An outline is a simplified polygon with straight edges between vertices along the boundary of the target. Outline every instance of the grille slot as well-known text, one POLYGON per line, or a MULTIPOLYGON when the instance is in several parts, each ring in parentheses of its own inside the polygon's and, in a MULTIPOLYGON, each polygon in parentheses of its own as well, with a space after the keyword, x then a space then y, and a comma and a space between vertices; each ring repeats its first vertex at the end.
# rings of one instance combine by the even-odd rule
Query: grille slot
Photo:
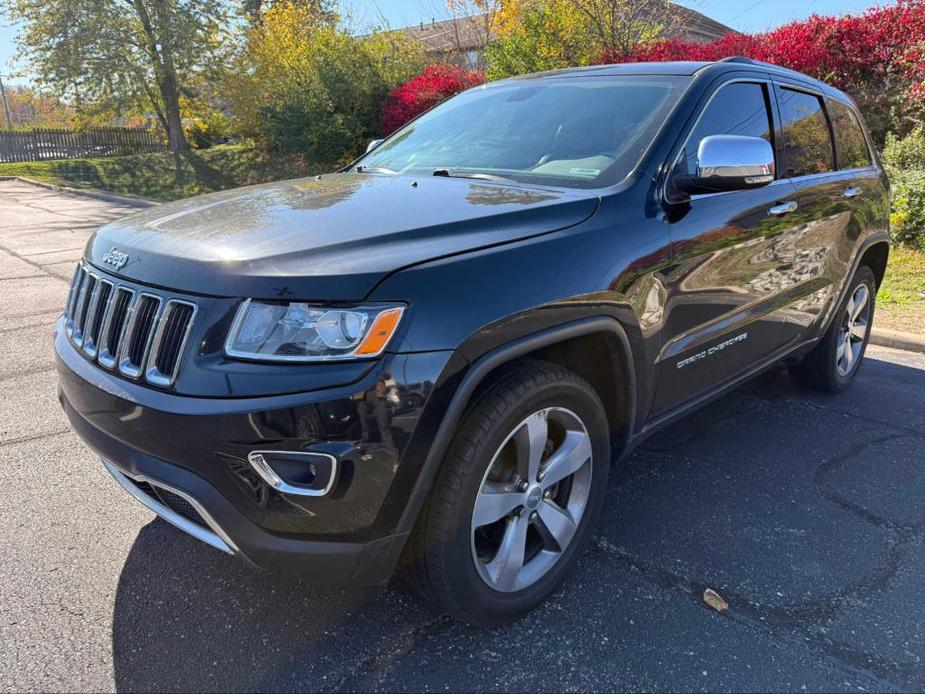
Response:
POLYGON ((66 334, 85 355, 107 369, 117 369, 119 373, 133 379, 143 378, 151 384, 167 388, 174 383, 199 308, 195 303, 179 299, 167 299, 149 291, 137 292, 132 288, 98 274, 82 262, 75 269, 64 312, 66 334))
POLYGON ((186 302, 171 300, 166 305, 153 338, 146 376, 147 380, 158 385, 170 385, 174 380, 179 367, 179 360, 185 346, 196 310, 194 305, 186 302))
POLYGON ((86 275, 86 270, 79 263, 73 276, 70 288, 65 311, 66 323, 66 330, 69 336, 73 331, 73 322, 74 312, 81 285, 86 275))
POLYGON ((99 280, 98 276, 91 273, 87 273, 82 281, 80 291, 77 299, 74 316, 73 337, 74 342, 79 346, 83 343, 87 317, 97 291, 99 280))
POLYGON ((101 331, 101 341, 98 362, 106 368, 114 368, 130 306, 134 296, 134 291, 124 287, 119 287, 114 290, 111 302, 110 308, 105 317, 101 331))
POLYGON ((97 354, 100 332, 104 317, 108 307, 113 284, 106 280, 98 279, 93 296, 85 316, 82 331, 83 350, 92 357, 97 354))
POLYGON ((160 298, 151 294, 141 293, 137 298, 131 309, 125 329, 120 348, 119 372, 134 378, 139 376, 146 360, 161 302, 160 298))

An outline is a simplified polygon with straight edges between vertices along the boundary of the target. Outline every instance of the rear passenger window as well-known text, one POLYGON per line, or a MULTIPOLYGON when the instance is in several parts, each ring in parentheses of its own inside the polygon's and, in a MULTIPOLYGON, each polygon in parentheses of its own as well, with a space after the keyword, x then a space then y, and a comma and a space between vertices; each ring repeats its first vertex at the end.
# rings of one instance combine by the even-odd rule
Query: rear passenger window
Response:
POLYGON ((820 98, 811 94, 784 88, 781 92, 781 104, 783 124, 783 134, 786 156, 788 178, 834 171, 834 152, 826 115, 820 98))
POLYGON ((765 85, 756 83, 733 83, 722 87, 713 97, 690 136, 685 147, 685 153, 687 160, 687 173, 691 175, 696 174, 698 164, 697 153, 700 141, 706 137, 714 135, 742 135, 762 138, 773 144, 771 122, 765 85))
POLYGON ((837 158, 839 169, 863 168, 871 165, 872 161, 869 148, 858 118, 851 108, 841 102, 831 99, 828 103, 830 116, 835 134, 837 158))

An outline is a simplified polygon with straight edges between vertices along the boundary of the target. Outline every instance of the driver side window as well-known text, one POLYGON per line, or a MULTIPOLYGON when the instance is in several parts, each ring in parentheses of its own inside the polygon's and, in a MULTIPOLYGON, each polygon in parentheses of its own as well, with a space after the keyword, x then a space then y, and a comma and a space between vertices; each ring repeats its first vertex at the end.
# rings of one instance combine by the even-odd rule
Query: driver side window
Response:
POLYGON ((735 82, 721 87, 714 95, 688 139, 684 151, 686 162, 686 174, 696 175, 698 165, 697 154, 699 143, 705 137, 716 135, 737 135, 763 138, 773 145, 773 131, 768 98, 767 86, 762 83, 735 82))

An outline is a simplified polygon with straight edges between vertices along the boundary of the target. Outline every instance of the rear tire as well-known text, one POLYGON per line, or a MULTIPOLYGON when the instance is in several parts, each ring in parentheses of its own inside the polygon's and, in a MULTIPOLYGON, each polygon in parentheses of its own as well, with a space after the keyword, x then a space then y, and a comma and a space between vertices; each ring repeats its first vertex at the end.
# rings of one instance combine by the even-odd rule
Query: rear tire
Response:
POLYGON ((848 292, 839 306, 831 324, 821 340, 802 361, 789 367, 792 378, 799 386, 831 392, 845 391, 852 383, 861 365, 869 339, 874 316, 876 289, 876 282, 872 270, 866 266, 861 266, 852 279, 848 292))
POLYGON ((549 596, 565 579, 588 544, 606 492, 610 454, 609 428, 604 409, 593 387, 571 371, 545 362, 525 361, 505 372, 476 398, 463 418, 446 455, 432 491, 409 542, 408 576, 419 593, 439 612, 479 626, 503 624, 518 619, 549 596))

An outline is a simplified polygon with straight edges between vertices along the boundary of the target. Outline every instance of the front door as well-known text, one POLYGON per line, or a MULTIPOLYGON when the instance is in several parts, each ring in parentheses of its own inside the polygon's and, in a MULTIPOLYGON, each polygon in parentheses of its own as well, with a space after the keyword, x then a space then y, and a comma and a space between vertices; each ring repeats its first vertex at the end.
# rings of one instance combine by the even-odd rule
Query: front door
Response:
MULTIPOLYGON (((656 417, 751 369, 794 341, 797 335, 788 317, 793 281, 794 240, 800 225, 799 209, 794 210, 796 187, 778 173, 778 179, 763 188, 695 196, 669 220, 674 268, 666 277, 667 295, 662 344, 656 367, 657 385, 651 415, 656 417)), ((722 85, 713 95, 690 134, 681 155, 690 174, 696 171, 699 140, 711 135, 729 134, 762 137, 775 144, 772 85, 761 81, 735 81, 722 85)))

